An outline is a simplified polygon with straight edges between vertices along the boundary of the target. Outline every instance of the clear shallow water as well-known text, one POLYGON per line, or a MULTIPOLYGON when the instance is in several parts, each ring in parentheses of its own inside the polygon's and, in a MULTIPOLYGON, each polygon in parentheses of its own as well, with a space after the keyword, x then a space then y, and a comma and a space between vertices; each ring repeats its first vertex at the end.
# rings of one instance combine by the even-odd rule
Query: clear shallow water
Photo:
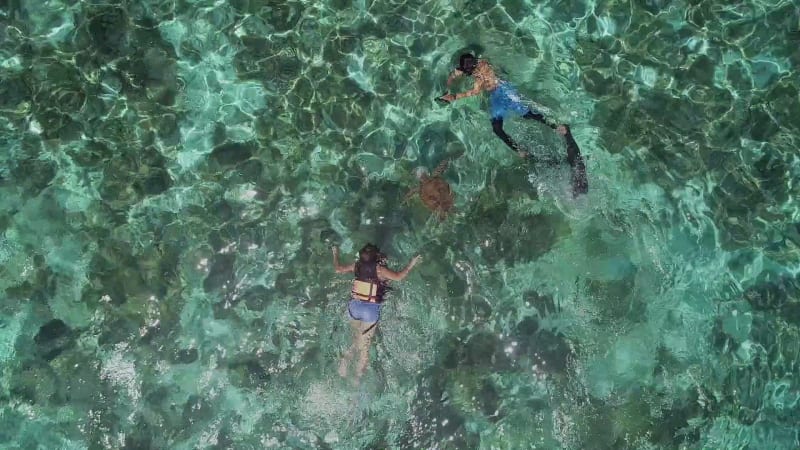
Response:
MULTIPOLYGON (((258 1, 24 2, 0 1, 1 281, 3 296, 0 330, 0 441, 4 448, 347 448, 790 449, 798 447, 800 312, 798 300, 798 85, 800 13, 793 2, 503 2, 262 2, 258 1), (566 167, 523 166, 491 133, 484 100, 470 99, 448 109, 434 103, 454 58, 465 47, 478 48, 526 95, 572 128, 587 160, 590 194, 575 202, 568 197, 566 167), (419 251, 426 260, 392 295, 386 306, 369 373, 358 390, 335 374, 338 357, 350 338, 344 315, 348 279, 332 272, 328 247, 335 242, 350 256, 366 239, 380 244, 398 267, 419 251), (417 201, 400 205, 419 165, 432 169, 443 157, 461 152, 446 174, 456 194, 457 213, 439 225, 417 201)), ((537 126, 510 120, 506 127, 542 160, 564 154, 559 138, 537 126)))

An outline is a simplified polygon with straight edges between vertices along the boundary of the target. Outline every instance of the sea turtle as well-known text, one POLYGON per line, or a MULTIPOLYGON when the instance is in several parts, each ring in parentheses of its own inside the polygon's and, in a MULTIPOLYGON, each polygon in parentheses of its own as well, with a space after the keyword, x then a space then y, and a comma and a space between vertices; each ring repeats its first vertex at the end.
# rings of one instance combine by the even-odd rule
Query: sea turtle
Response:
POLYGON ((437 215, 440 220, 444 220, 445 216, 453 209, 454 203, 454 195, 447 181, 440 176, 447 168, 450 160, 446 159, 438 165, 430 176, 425 168, 421 168, 416 171, 416 175, 420 182, 418 186, 409 191, 404 201, 407 201, 416 194, 419 194, 420 199, 427 208, 437 215))

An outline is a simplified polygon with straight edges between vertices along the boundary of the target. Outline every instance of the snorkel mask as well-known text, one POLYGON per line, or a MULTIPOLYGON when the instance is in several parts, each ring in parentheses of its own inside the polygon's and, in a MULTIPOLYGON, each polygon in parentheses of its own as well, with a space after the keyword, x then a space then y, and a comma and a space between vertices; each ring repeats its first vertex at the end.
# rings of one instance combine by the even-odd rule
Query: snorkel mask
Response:
POLYGON ((374 262, 379 259, 380 251, 378 247, 368 242, 359 252, 359 259, 364 262, 374 262))
POLYGON ((468 76, 472 76, 474 70, 477 66, 478 60, 472 54, 466 53, 460 56, 458 69, 463 72, 468 76))
POLYGON ((375 244, 367 243, 359 252, 359 259, 364 262, 375 262, 379 265, 386 266, 387 256, 381 252, 379 248, 375 244))

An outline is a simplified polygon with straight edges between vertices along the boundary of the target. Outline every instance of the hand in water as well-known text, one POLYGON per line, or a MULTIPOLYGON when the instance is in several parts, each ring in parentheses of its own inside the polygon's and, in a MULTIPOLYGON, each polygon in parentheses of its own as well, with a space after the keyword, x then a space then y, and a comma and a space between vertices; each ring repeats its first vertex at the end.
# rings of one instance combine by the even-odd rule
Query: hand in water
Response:
POLYGON ((559 125, 556 129, 556 130, 560 135, 565 136, 568 134, 569 130, 566 125, 559 125))
POLYGON ((416 255, 412 260, 412 264, 415 265, 421 261, 422 259, 421 255, 416 255))
POLYGON ((523 159, 528 157, 528 153, 524 151, 519 151, 517 152, 520 157, 523 158, 523 159))

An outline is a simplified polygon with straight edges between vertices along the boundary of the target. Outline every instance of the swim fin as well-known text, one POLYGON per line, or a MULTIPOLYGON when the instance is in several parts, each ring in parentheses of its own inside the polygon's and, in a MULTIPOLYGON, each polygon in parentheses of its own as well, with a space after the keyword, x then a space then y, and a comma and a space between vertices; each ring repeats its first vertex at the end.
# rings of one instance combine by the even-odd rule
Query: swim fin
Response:
POLYGON ((445 105, 451 103, 448 101, 441 98, 448 94, 445 93, 435 99, 435 101, 441 105, 445 105))
POLYGON ((572 182, 571 180, 573 197, 588 193, 588 180, 587 180, 585 164, 579 148, 571 133, 570 127, 565 125, 567 129, 565 137, 567 149, 567 158, 568 162, 572 168, 572 182))

